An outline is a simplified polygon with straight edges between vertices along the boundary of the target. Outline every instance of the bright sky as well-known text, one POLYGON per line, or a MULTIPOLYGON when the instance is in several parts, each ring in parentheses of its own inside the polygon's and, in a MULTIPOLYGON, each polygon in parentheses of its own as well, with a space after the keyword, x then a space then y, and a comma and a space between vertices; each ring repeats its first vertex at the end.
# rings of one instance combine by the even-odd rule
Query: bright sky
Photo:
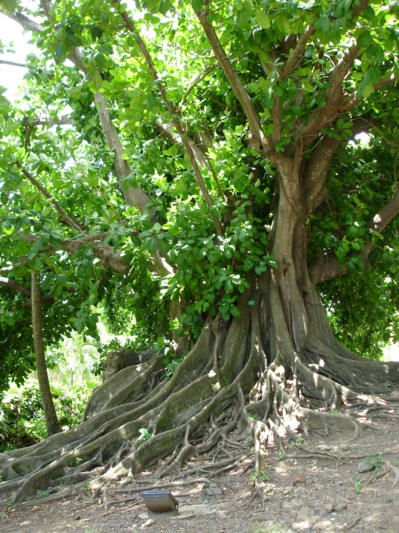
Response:
MULTIPOLYGON (((3 44, 8 46, 13 40, 15 53, 8 53, 0 54, 0 60, 5 60, 20 63, 25 63, 26 55, 35 51, 34 45, 28 45, 29 34, 24 34, 20 25, 4 15, 0 13, 0 39, 3 44)), ((26 69, 20 67, 5 65, 0 63, 0 85, 7 88, 5 95, 10 101, 14 99, 18 88, 22 82, 26 69)))

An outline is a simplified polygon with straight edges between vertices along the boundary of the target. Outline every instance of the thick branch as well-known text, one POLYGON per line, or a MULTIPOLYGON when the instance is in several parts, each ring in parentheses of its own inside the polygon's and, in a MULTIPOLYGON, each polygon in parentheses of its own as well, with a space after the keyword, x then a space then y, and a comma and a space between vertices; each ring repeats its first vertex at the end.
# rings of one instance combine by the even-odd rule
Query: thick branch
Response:
POLYGON ((149 198, 140 187, 134 188, 130 186, 127 190, 124 187, 124 179, 130 175, 131 171, 127 161, 123 157, 124 152, 117 132, 111 120, 107 100, 99 93, 94 93, 94 99, 97 105, 97 110, 107 143, 115 152, 115 166, 118 180, 118 184, 125 198, 126 204, 135 206, 141 213, 148 211, 149 198))
POLYGON ((15 12, 17 13, 10 14, 6 13, 3 9, 0 8, 0 12, 1 12, 8 17, 13 20, 19 23, 24 29, 28 29, 32 31, 36 31, 39 32, 44 30, 44 27, 21 13, 15 12))
MULTIPOLYGON (((301 143, 302 148, 306 148, 312 142, 317 138, 321 130, 331 125, 334 121, 345 113, 353 109, 363 100, 363 96, 358 96, 358 91, 355 91, 353 95, 348 96, 344 96, 342 92, 342 87, 338 82, 341 76, 345 77, 344 68, 339 69, 339 76, 333 79, 335 91, 329 90, 330 99, 326 103, 325 107, 315 110, 310 117, 308 123, 296 136, 297 142, 301 137, 301 143)), ((383 77, 379 82, 374 84, 374 91, 377 91, 396 83, 398 79, 397 74, 393 73, 388 77, 383 77)))
MULTIPOLYGON (((303 182, 303 186, 306 203, 307 214, 312 213, 320 204, 328 191, 326 184, 327 173, 330 167, 331 161, 338 147, 348 140, 343 136, 339 139, 337 139, 325 136, 319 143, 313 152, 312 156, 306 168, 303 182)), ((372 124, 361 119, 355 121, 351 129, 352 137, 371 128, 372 124)))
MULTIPOLYGON (((23 285, 13 280, 0 276, 0 284, 6 288, 15 291, 20 292, 29 297, 29 300, 26 300, 22 305, 27 308, 31 308, 31 290, 23 285)), ((41 299, 42 303, 52 303, 55 301, 53 297, 49 295, 42 294, 41 299)))
MULTIPOLYGON (((60 240, 59 244, 62 249, 70 253, 76 253, 83 245, 92 244, 92 252, 100 259, 102 264, 117 273, 126 275, 130 272, 131 266, 122 255, 116 253, 113 247, 102 242, 112 232, 109 231, 96 234, 88 235, 75 239, 60 240)), ((8 272, 11 269, 15 269, 24 264, 30 263, 31 259, 27 258, 23 258, 10 268, 0 269, 0 274, 8 272)), ((38 236, 31 234, 25 234, 21 233, 20 236, 24 242, 38 242, 38 236)), ((48 254, 57 253, 56 249, 52 247, 48 247, 40 251, 48 254)))
POLYGON ((262 129, 258 115, 247 92, 238 75, 227 56, 219 40, 213 27, 207 20, 209 12, 206 8, 205 10, 195 11, 195 12, 203 28, 207 38, 219 63, 244 111, 247 117, 250 131, 255 149, 260 153, 264 154, 271 149, 262 129))
POLYGON ((0 276, 0 285, 2 285, 9 289, 20 292, 30 297, 31 293, 30 289, 19 283, 13 280, 11 280, 5 277, 0 276))
POLYGON ((360 49, 357 45, 353 45, 344 56, 336 65, 330 74, 330 86, 326 96, 326 102, 324 107, 316 109, 310 116, 306 125, 297 132, 296 141, 301 140, 300 144, 303 149, 307 147, 319 134, 322 130, 331 124, 345 112, 355 106, 349 105, 345 100, 342 89, 342 82, 348 74, 353 63, 360 49))
MULTIPOLYGON (((143 191, 139 188, 134 189, 130 186, 126 191, 120 180, 129 176, 130 170, 126 161, 121 158, 123 151, 118 135, 110 119, 107 103, 100 93, 95 93, 94 97, 101 122, 107 142, 110 146, 115 149, 115 163, 119 186, 125 198, 127 205, 134 205, 142 212, 147 211, 149 200, 143 191)), ((45 28, 19 13, 8 16, 20 23, 24 28, 36 31, 41 31, 45 28)), ((78 48, 74 47, 71 52, 69 58, 86 76, 88 71, 84 63, 82 54, 78 48)), ((49 3, 42 0, 41 4, 46 16, 49 16, 49 3)))
POLYGON ((326 106, 338 101, 342 98, 342 82, 348 74, 360 50, 360 46, 356 43, 351 46, 346 53, 337 63, 329 75, 330 86, 327 92, 326 99, 326 106))
MULTIPOLYGON (((100 259, 102 264, 117 273, 125 275, 129 274, 132 266, 125 260, 124 256, 116 253, 113 247, 102 242, 107 237, 113 232, 110 231, 88 235, 75 239, 67 239, 59 242, 62 249, 70 253, 76 253, 83 245, 91 244, 93 253, 100 259)), ((155 271, 159 275, 173 274, 173 269, 159 253, 155 252, 152 257, 152 265, 155 271)), ((21 233, 20 236, 23 241, 32 243, 38 241, 38 236, 31 234, 25 234, 21 233)), ((29 259, 25 258, 18 262, 13 269, 29 262, 29 259)), ((55 253, 57 250, 51 247, 49 247, 43 250, 44 253, 55 253)), ((8 272, 11 269, 2 269, 0 274, 8 272)))
MULTIPOLYGON (((322 258, 310 266, 309 271, 310 278, 314 285, 321 283, 329 279, 333 279, 341 276, 347 273, 348 269, 346 264, 340 264, 337 258, 333 256, 327 255, 322 258)), ((369 228, 380 233, 399 213, 399 190, 390 201, 386 203, 383 207, 373 218, 369 224, 369 228)), ((366 264, 373 245, 372 241, 366 244, 365 248, 362 252, 363 259, 366 264)))
POLYGON ((273 105, 272 116, 273 127, 272 140, 274 145, 280 141, 281 131, 280 133, 281 123, 280 98, 278 95, 274 94, 273 97, 274 101, 273 105))
MULTIPOLYGON (((124 153, 117 131, 113 124, 111 119, 107 100, 98 92, 94 94, 94 100, 96 104, 98 114, 105 138, 108 144, 115 152, 115 166, 118 184, 127 205, 135 206, 140 212, 144 212, 148 211, 149 198, 140 187, 134 188, 129 186, 127 190, 124 187, 124 179, 128 177, 131 173, 130 167, 127 162, 123 157, 124 153)), ((74 47, 69 56, 71 60, 83 73, 87 75, 88 71, 84 63, 84 57, 79 48, 74 47)))
POLYGON ((40 283, 40 278, 38 273, 32 271, 31 278, 31 300, 32 320, 33 340, 37 374, 38 378, 42 405, 44 410, 47 430, 49 436, 62 431, 56 414, 50 387, 45 357, 43 337, 42 314, 42 307, 40 283))

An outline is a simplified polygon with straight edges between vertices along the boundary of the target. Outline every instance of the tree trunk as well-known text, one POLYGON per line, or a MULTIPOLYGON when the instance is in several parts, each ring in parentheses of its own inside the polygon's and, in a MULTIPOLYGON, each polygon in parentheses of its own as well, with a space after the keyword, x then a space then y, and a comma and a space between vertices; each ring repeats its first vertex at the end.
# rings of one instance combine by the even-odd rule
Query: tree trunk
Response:
POLYGON ((275 221, 273 251, 278 267, 258 277, 253 273, 248 276, 249 287, 241 296, 239 304, 240 316, 225 322, 219 315, 206 321, 201 336, 169 380, 165 379, 164 356, 159 356, 143 364, 123 369, 96 389, 89 400, 80 426, 70 431, 57 435, 31 448, 0 455, 0 472, 6 482, 0 490, 0 498, 21 501, 35 496, 38 489, 46 489, 50 484, 56 490, 61 483, 87 482, 87 470, 100 466, 100 473, 89 482, 92 490, 109 481, 136 474, 150 466, 157 463, 159 476, 174 473, 193 455, 204 453, 235 428, 250 432, 255 445, 255 467, 260 479, 261 460, 260 451, 270 437, 277 445, 285 434, 296 440, 298 433, 310 430, 358 432, 359 427, 356 421, 343 411, 348 406, 364 401, 367 394, 385 394, 388 387, 399 382, 399 365, 395 363, 384 364, 363 359, 346 350, 334 337, 323 308, 308 275, 306 260, 306 218, 299 180, 290 179, 298 187, 281 187, 277 216, 275 221), (152 438, 143 439, 143 427, 152 438), (163 459, 172 454, 172 459, 163 463, 163 459))
POLYGON ((41 295, 39 274, 33 272, 31 276, 31 295, 32 319, 34 349, 42 406, 44 411, 48 436, 54 435, 55 433, 62 432, 55 410, 49 382, 45 357, 43 341, 41 302, 41 295))

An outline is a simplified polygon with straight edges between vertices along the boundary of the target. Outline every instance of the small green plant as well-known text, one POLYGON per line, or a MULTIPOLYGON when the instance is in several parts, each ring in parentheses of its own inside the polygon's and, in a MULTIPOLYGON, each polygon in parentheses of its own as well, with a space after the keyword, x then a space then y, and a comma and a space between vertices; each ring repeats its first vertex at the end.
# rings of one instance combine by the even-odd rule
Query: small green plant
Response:
POLYGON ((358 475, 355 481, 354 488, 356 494, 360 494, 361 490, 361 483, 360 478, 358 475))
POLYGON ((245 445, 249 448, 253 447, 253 443, 254 444, 252 440, 251 439, 247 439, 245 442, 245 445))
MULTIPOLYGON (((260 477, 263 482, 265 482, 269 480, 269 476, 264 472, 261 472, 261 473, 260 477)), ((254 481, 255 480, 259 478, 259 476, 257 472, 252 472, 250 476, 250 479, 254 481)))
POLYGON ((84 486, 84 491, 86 495, 90 492, 90 486, 88 481, 87 481, 84 486))
POLYGON ((262 472, 261 475, 261 480, 264 482, 269 481, 270 477, 269 479, 269 475, 268 475, 264 472, 262 472))
POLYGON ((140 427, 139 432, 141 435, 140 439, 141 443, 143 443, 150 439, 152 435, 148 430, 147 428, 141 428, 140 427))
POLYGON ((71 458, 70 461, 70 467, 72 468, 80 465, 84 462, 82 458, 78 457, 75 457, 75 447, 72 452, 71 458))
POLYGON ((304 439, 302 438, 298 438, 298 439, 290 441, 290 446, 300 448, 300 446, 304 443, 304 439))
POLYGON ((0 477, 0 484, 3 480, 3 478, 1 474, 0 477))
POLYGON ((182 362, 183 358, 175 353, 171 348, 169 344, 170 342, 169 340, 162 336, 157 338, 157 342, 154 346, 154 351, 158 353, 162 351, 164 356, 163 363, 167 371, 165 375, 166 379, 170 379, 176 369, 180 364, 182 362))
POLYGON ((376 470, 380 468, 382 464, 382 460, 383 454, 382 452, 378 452, 375 457, 374 462, 374 469, 376 470))
POLYGON ((45 490, 42 490, 38 489, 37 492, 38 497, 41 498, 45 498, 49 497, 50 493, 49 489, 45 490))
POLYGON ((258 416, 256 414, 248 413, 248 416, 252 419, 256 421, 257 419, 258 421, 258 416))
POLYGON ((380 468, 382 464, 382 460, 383 454, 382 452, 378 452, 377 454, 370 456, 366 457, 365 460, 366 463, 373 467, 374 470, 376 470, 380 468))
POLYGON ((286 458, 286 453, 282 451, 280 451, 279 454, 279 460, 282 461, 286 458))
POLYGON ((330 412, 333 414, 340 414, 340 410, 338 409, 334 409, 330 412))

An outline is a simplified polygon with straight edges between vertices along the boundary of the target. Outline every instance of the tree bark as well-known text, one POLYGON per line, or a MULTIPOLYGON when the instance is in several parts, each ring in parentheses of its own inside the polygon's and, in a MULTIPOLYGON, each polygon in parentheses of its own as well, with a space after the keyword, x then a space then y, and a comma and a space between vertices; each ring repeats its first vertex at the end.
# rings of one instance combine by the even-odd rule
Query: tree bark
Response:
POLYGON ((45 357, 43 339, 41 303, 40 278, 36 272, 31 273, 31 292, 32 320, 34 349, 42 406, 44 411, 48 436, 54 435, 54 434, 62 431, 56 414, 49 382, 45 357))

